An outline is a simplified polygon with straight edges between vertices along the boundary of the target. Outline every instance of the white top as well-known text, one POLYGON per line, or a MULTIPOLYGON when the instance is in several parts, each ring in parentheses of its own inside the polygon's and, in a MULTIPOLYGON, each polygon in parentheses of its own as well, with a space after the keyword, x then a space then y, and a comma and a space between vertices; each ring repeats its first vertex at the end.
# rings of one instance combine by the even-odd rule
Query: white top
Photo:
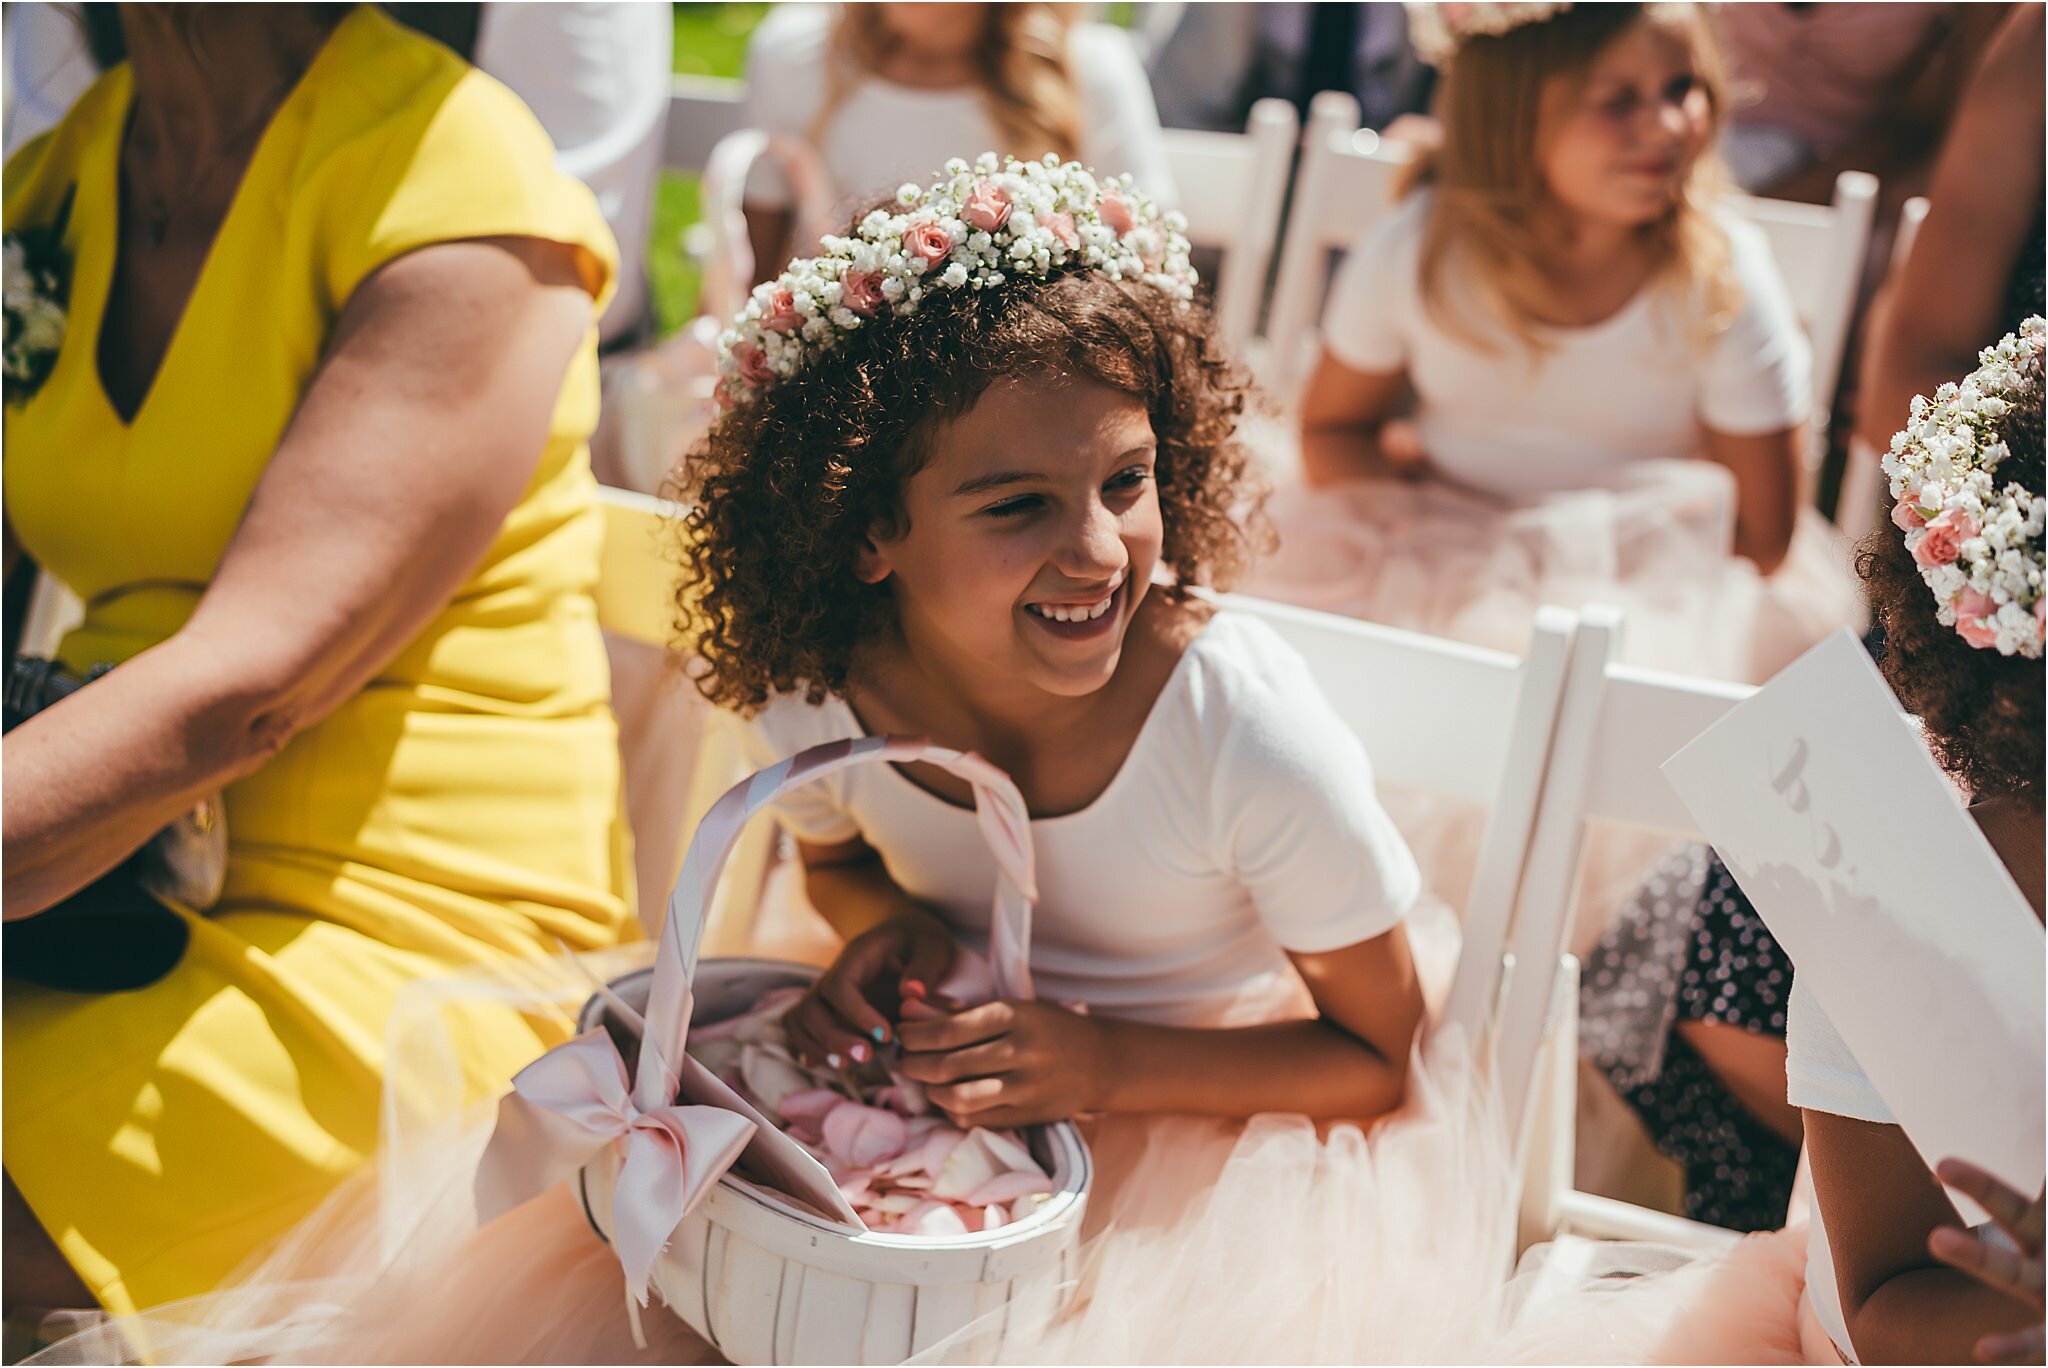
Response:
MULTIPOLYGON (((1820 1006, 1812 991, 1796 975, 1787 1007, 1787 1094, 1790 1105, 1880 1124, 1896 1124, 1894 1116, 1820 1006)), ((1849 1338, 1819 1203, 1814 1204, 1810 1218, 1806 1284, 1815 1315, 1847 1362, 1858 1362, 1849 1338)))
MULTIPOLYGON (((1301 658, 1264 623, 1220 612, 1186 650, 1145 721, 1133 748, 1106 790, 1082 811, 1031 822, 1039 890, 1030 955, 1037 992, 1049 1001, 1080 1001, 1115 1016, 1165 1023, 1203 1023, 1286 967, 1283 951, 1322 953, 1377 937, 1399 924, 1421 892, 1418 866, 1375 796, 1371 768, 1362 746, 1322 697, 1301 658)), ((866 765, 827 776, 790 795, 777 810, 797 838, 822 845, 860 836, 880 853, 897 885, 938 910, 971 948, 984 952, 997 871, 971 812, 919 788, 893 765, 866 765)), ((748 762, 763 767, 812 744, 864 734, 851 709, 836 696, 815 707, 786 694, 741 726, 748 762)))
MULTIPOLYGON (((1489 353, 1440 328, 1421 300, 1419 258, 1432 197, 1427 190, 1402 203, 1350 250, 1337 276, 1324 316, 1323 337, 1328 350, 1347 366, 1367 372, 1405 371, 1419 396, 1416 419, 1425 452, 1448 478, 1512 500, 1594 485, 1627 461, 1700 457, 1702 425, 1735 436, 1779 431, 1803 422, 1810 408, 1810 350, 1762 231, 1744 220, 1723 217, 1743 306, 1728 328, 1708 340, 1673 290, 1648 285, 1606 321, 1586 327, 1548 330, 1552 349, 1536 357, 1502 326, 1499 347, 1489 353)), ((1473 316, 1485 316, 1475 302, 1464 303, 1473 316)))
MULTIPOLYGON (((978 88, 917 89, 869 76, 847 94, 828 123, 816 148, 846 208, 890 195, 904 182, 926 183, 952 157, 970 160, 990 149, 1029 159, 1049 149, 1005 148, 978 88)), ((1082 23, 1070 30, 1069 64, 1081 98, 1081 161, 1102 175, 1131 173, 1140 189, 1165 207, 1177 204, 1153 96, 1142 66, 1125 33, 1107 25, 1082 23)), ((782 4, 771 10, 751 36, 747 66, 746 125, 807 140, 830 87, 827 54, 837 8, 812 4, 782 4)), ((769 206, 787 206, 790 193, 776 168, 760 164, 748 181, 746 199, 769 206)))

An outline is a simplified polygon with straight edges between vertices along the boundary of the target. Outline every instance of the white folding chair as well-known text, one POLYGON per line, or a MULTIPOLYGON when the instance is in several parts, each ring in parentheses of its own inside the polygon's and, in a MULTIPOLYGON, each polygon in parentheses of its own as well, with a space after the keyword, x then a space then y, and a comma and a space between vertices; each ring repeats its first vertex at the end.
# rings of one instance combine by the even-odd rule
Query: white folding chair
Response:
MULTIPOLYGON (((1617 610, 1593 605, 1581 612, 1551 755, 1525 867, 1509 951, 1512 963, 1557 964, 1568 932, 1579 857, 1590 821, 1618 824, 1702 840, 1693 818, 1661 773, 1661 763, 1755 690, 1751 687, 1664 674, 1617 664, 1622 622, 1617 610)), ((1522 1108, 1536 1117, 1534 1177, 1523 1187, 1523 1244, 1566 1234, 1586 1237, 1644 1239, 1706 1251, 1732 1244, 1735 1233, 1576 1189, 1573 1182, 1576 1064, 1577 965, 1565 956, 1569 969, 1563 976, 1538 975, 1528 985, 1511 982, 1500 1013, 1497 1065, 1510 1115, 1522 1108)))
POLYGON ((1287 217, 1277 277, 1268 316, 1263 353, 1266 380, 1278 391, 1288 395, 1304 383, 1314 362, 1322 305, 1329 284, 1332 254, 1347 249, 1389 210, 1409 153, 1396 145, 1382 145, 1374 132, 1359 129, 1357 101, 1347 93, 1327 90, 1312 101, 1302 160, 1287 217))
POLYGON ((1856 306, 1878 193, 1878 180, 1866 172, 1846 171, 1837 176, 1832 203, 1824 206, 1744 196, 1731 197, 1731 205, 1763 229, 1812 348, 1815 440, 1809 444, 1809 464, 1815 472, 1826 451, 1825 437, 1856 306))
POLYGON ((1217 248, 1223 255, 1215 284, 1215 308, 1225 339, 1234 347, 1242 349, 1252 336, 1276 243, 1298 126, 1294 107, 1282 99, 1262 99, 1253 106, 1243 134, 1170 129, 1163 132, 1166 157, 1188 225, 1188 238, 1197 248, 1217 248))
POLYGON ((663 164, 667 169, 700 172, 708 165, 712 151, 724 137, 745 127, 745 85, 741 81, 679 74, 673 78, 664 138, 663 164))
MULTIPOLYGON (((1859 540, 1878 524, 1887 500, 1880 453, 1859 434, 1851 436, 1837 499, 1834 522, 1851 541, 1859 540)), ((1886 271, 1887 282, 1897 281, 1928 212, 1929 202, 1925 196, 1914 196, 1903 205, 1886 271)), ((1903 428, 1907 415, 1900 412, 1895 421, 1903 428)))

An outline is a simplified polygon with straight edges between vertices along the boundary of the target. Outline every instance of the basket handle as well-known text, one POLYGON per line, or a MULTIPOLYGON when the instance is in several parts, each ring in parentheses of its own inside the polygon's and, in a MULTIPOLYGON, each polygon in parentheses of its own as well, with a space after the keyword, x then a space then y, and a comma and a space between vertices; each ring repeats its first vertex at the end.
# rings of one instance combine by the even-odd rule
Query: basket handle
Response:
POLYGON ((842 769, 868 762, 931 764, 971 784, 979 826, 998 867, 988 954, 997 995, 1025 999, 1034 995, 1028 961, 1032 910, 1037 896, 1028 811, 1017 788, 1001 770, 978 755, 936 745, 920 737, 883 736, 840 740, 811 747, 760 771, 730 788, 710 809, 693 835, 673 892, 656 953, 633 1094, 640 1107, 666 1106, 674 1098, 690 1017, 691 993, 708 907, 728 859, 747 820, 788 792, 842 769))

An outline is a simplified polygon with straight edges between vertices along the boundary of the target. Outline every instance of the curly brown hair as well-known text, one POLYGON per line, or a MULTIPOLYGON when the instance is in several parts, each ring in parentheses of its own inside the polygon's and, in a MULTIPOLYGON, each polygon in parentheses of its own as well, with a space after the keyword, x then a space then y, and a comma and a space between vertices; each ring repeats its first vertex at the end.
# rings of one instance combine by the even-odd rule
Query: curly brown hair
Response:
MULTIPOLYGON (((1934 600, 1898 531, 1886 523, 1868 535, 1858 547, 1857 567, 1865 583, 1874 624, 1883 630, 1880 667, 1905 708, 1919 715, 1937 761, 1975 798, 2016 797, 2038 812, 2042 807, 2044 746, 2044 662, 1973 647, 1936 617, 1934 600)), ((2000 478, 2043 494, 2043 399, 2037 390, 2030 404, 2013 408, 2000 432, 2012 454, 1999 467, 2000 478)))
POLYGON ((996 380, 1021 376, 1085 377, 1143 400, 1157 441, 1157 491, 1163 518, 1163 561, 1179 583, 1228 588, 1271 539, 1262 511, 1266 489, 1249 452, 1235 435, 1255 392, 1249 376, 1223 349, 1207 307, 1178 301, 1154 287, 1077 269, 985 290, 937 290, 913 316, 884 316, 847 335, 759 397, 725 413, 684 465, 677 493, 689 509, 682 526, 685 573, 676 596, 682 630, 693 645, 692 680, 712 703, 748 713, 777 693, 801 690, 811 703, 844 689, 857 647, 892 620, 890 589, 858 580, 855 561, 870 535, 899 536, 905 526, 903 484, 929 459, 928 436, 936 425, 965 413, 996 380))

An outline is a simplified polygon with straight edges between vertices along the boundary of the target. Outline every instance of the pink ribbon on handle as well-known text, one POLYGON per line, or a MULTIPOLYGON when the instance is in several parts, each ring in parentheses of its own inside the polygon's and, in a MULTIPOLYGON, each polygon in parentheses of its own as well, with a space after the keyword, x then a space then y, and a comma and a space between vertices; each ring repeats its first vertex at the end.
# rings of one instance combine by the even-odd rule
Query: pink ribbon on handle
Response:
POLYGON ((639 1060, 629 1089, 625 1060, 607 1031, 595 1029, 549 1051, 515 1076, 475 1178, 478 1219, 485 1222, 574 1175, 610 1145, 624 1145, 625 1159, 614 1197, 611 1237, 633 1296, 644 1306, 654 1263, 682 1221, 755 1138, 756 1124, 728 1108, 677 1101, 692 999, 691 984, 710 898, 746 820, 791 790, 848 766, 874 761, 931 763, 971 784, 981 831, 998 865, 989 959, 998 996, 1032 997, 1028 952, 1036 890, 1028 811, 1018 790, 1003 772, 979 756, 904 737, 866 737, 814 746, 753 775, 724 793, 701 822, 685 857, 656 952, 639 1060))

